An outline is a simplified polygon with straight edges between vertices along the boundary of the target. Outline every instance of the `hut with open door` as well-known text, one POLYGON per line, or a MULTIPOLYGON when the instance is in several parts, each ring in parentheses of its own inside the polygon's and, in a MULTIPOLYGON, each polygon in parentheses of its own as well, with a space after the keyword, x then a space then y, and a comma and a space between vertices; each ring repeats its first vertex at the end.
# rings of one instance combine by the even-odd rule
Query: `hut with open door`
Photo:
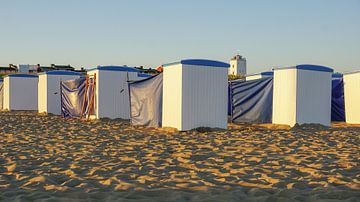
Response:
POLYGON ((94 105, 95 114, 94 118, 98 119, 103 118, 107 118, 114 119, 118 118, 125 119, 130 119, 130 114, 129 91, 128 82, 137 80, 144 79, 144 77, 138 77, 139 71, 138 69, 125 66, 99 66, 95 68, 88 71, 88 74, 92 75, 96 74, 95 96, 94 105))
POLYGON ((60 82, 70 80, 76 79, 80 77, 80 73, 71 71, 50 71, 44 72, 39 74, 38 91, 38 109, 39 113, 51 113, 57 115, 61 115, 61 103, 60 86, 60 82))

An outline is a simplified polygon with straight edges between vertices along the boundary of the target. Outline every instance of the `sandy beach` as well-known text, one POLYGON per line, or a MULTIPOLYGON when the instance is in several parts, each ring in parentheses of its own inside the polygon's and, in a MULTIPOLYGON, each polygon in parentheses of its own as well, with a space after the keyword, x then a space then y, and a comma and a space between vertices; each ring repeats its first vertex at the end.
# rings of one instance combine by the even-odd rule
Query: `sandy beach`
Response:
POLYGON ((230 125, 228 130, 199 130, 180 132, 168 129, 152 129, 141 127, 133 127, 125 120, 111 120, 81 121, 77 119, 64 119, 58 116, 46 116, 31 112, 0 112, 0 201, 149 201, 360 201, 360 127, 338 123, 329 128, 313 125, 291 128, 268 125, 230 125))

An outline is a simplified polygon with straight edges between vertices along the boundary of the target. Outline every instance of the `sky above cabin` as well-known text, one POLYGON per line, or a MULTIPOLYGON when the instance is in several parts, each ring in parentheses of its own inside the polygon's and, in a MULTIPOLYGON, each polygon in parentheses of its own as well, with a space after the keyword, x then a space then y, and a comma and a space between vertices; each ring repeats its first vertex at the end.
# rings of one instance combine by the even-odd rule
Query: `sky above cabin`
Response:
POLYGON ((360 0, 303 0, 299 1, 277 0, 223 0, 219 1, 203 0, 103 0, 34 0, 30 1, 18 0, 0 0, 0 65, 17 64, 70 64, 76 67, 82 66, 89 68, 99 65, 120 65, 153 67, 187 58, 201 58, 218 60, 228 62, 233 55, 240 54, 247 58, 249 73, 268 70, 274 67, 291 66, 297 64, 318 64, 332 67, 337 71, 344 72, 360 69, 360 0))

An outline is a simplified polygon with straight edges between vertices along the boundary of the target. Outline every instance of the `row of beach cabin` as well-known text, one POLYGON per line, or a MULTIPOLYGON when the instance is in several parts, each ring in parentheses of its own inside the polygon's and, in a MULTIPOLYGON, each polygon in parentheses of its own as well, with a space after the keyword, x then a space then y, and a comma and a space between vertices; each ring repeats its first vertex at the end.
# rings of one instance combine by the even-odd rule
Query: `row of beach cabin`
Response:
POLYGON ((182 131, 202 127, 227 128, 229 116, 231 122, 240 123, 269 123, 290 125, 311 123, 329 126, 335 114, 344 111, 344 121, 349 123, 360 124, 359 92, 360 88, 360 72, 351 73, 335 78, 342 82, 337 83, 341 92, 334 100, 334 82, 333 69, 327 67, 312 65, 300 65, 291 67, 274 69, 273 71, 249 76, 244 80, 239 80, 228 82, 227 77, 229 64, 211 60, 191 59, 163 65, 163 73, 155 76, 143 75, 136 68, 113 66, 102 66, 89 70, 85 76, 76 72, 66 71, 51 71, 38 74, 15 74, 7 75, 0 87, 0 108, 7 110, 36 110, 40 113, 50 113, 67 117, 80 117, 84 115, 92 118, 129 119, 133 125, 144 125, 152 127, 172 127, 182 131))

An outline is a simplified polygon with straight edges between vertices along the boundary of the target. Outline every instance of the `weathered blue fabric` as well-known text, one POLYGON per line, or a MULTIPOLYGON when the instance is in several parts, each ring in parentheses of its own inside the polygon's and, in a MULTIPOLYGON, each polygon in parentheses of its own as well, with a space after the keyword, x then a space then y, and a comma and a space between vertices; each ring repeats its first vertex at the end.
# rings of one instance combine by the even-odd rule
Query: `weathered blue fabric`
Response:
POLYGON ((344 85, 343 78, 339 77, 341 78, 333 78, 332 81, 332 93, 331 112, 331 120, 334 121, 345 121, 345 111, 344 92, 344 85))
MULTIPOLYGON (((84 106, 84 114, 89 114, 89 102, 91 95, 92 82, 88 82, 90 83, 87 93, 87 100, 84 104, 84 96, 86 85, 86 78, 80 78, 78 79, 65 81, 61 82, 61 111, 64 118, 80 117, 81 115, 82 109, 84 106)), ((91 113, 92 114, 94 113, 94 109, 93 109, 91 113)))
POLYGON ((267 78, 259 79, 247 81, 241 80, 237 80, 229 82, 229 94, 230 108, 229 106, 231 121, 237 123, 272 123, 272 115, 273 93, 273 80, 272 76, 267 78))
POLYGON ((130 100, 130 104, 131 124, 134 125, 142 125, 150 127, 162 127, 162 104, 163 82, 163 76, 164 75, 160 74, 140 81, 129 83, 130 100))

